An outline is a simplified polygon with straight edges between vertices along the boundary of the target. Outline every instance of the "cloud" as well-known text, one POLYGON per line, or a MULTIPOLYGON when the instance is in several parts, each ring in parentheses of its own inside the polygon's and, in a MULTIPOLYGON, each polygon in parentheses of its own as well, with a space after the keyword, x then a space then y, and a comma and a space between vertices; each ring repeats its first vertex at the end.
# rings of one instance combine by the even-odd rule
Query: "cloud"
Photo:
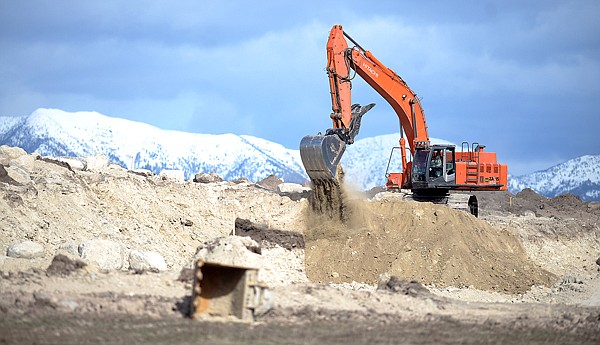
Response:
MULTIPOLYGON (((0 95, 0 114, 25 115, 40 107, 54 107, 72 111, 89 110, 150 123, 163 128, 209 133, 229 132, 255 135, 295 148, 300 137, 329 128, 330 97, 325 70, 325 45, 331 25, 340 23, 355 40, 404 78, 423 100, 431 135, 457 142, 467 139, 485 141, 489 148, 511 157, 522 154, 522 148, 551 142, 547 133, 554 133, 563 140, 576 134, 579 139, 544 155, 570 158, 599 145, 591 129, 600 127, 597 114, 600 70, 600 23, 595 18, 600 6, 596 1, 468 2, 424 2, 407 6, 403 2, 382 0, 376 8, 367 2, 333 1, 324 6, 318 1, 288 2, 108 1, 86 2, 0 1, 0 95)), ((398 121, 387 103, 359 77, 354 80, 353 97, 355 102, 379 104, 364 118, 361 137, 385 134, 398 127, 398 121)))

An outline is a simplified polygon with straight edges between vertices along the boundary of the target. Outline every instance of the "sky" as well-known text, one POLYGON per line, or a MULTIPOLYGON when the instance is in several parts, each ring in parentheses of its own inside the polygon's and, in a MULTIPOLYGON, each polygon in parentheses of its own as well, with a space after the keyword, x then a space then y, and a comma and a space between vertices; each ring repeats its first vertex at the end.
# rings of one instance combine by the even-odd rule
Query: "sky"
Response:
MULTIPOLYGON (((0 116, 26 116, 38 108, 56 108, 68 111, 95 111, 106 115, 148 123, 160 128, 198 133, 229 133, 254 135, 297 150, 301 137, 331 128, 331 102, 325 69, 327 39, 332 26, 339 23, 354 40, 402 77, 420 97, 426 116, 430 136, 454 142, 479 142, 498 154, 498 160, 509 165, 509 173, 517 175, 533 172, 585 154, 600 154, 600 0, 546 1, 383 1, 214 1, 196 0, 174 1, 129 1, 0 0, 0 116)), ((398 118, 385 100, 357 76, 353 82, 352 103, 378 104, 365 116, 357 139, 398 132, 398 118)))

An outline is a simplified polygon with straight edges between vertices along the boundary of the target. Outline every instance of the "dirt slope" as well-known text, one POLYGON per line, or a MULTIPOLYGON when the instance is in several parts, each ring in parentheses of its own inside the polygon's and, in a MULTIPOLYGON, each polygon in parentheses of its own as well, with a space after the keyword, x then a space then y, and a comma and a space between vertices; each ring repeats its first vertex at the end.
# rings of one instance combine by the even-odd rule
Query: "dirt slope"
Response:
POLYGON ((190 265, 197 248, 202 243, 216 237, 232 234, 238 217, 263 225, 267 228, 301 231, 302 211, 306 206, 306 201, 293 201, 250 184, 236 184, 229 182, 205 184, 191 182, 179 183, 160 176, 145 177, 114 167, 104 167, 96 171, 84 171, 72 170, 65 166, 37 159, 30 155, 29 164, 21 169, 28 179, 26 184, 0 183, 0 250, 5 251, 13 243, 29 240, 43 244, 46 256, 38 260, 5 259, 3 270, 25 268, 32 265, 45 268, 56 253, 67 252, 76 255, 79 244, 92 239, 101 239, 113 241, 122 245, 126 252, 133 249, 153 250, 164 257, 170 269, 177 270, 190 265))
POLYGON ((0 343, 14 344, 75 343, 121 343, 128 341, 150 343, 195 343, 204 338, 219 344, 274 343, 397 343, 399 338, 408 343, 598 343, 600 331, 600 276, 596 262, 600 255, 600 227, 597 204, 582 203, 569 197, 558 200, 541 199, 535 195, 492 195, 491 206, 482 219, 435 205, 386 199, 378 201, 356 200, 349 204, 345 225, 311 214, 305 195, 281 195, 250 183, 208 183, 180 182, 159 176, 144 176, 106 165, 83 171, 11 149, 8 155, 0 149, 0 253, 18 242, 33 241, 44 246, 42 258, 20 258, 0 256, 0 343), (236 322, 193 322, 186 318, 191 298, 191 274, 189 268, 197 250, 207 241, 229 235, 249 236, 261 245, 262 276, 272 288, 274 307, 255 324, 247 325, 236 322), (78 244, 93 239, 109 240, 123 247, 125 252, 141 249, 157 252, 164 257, 169 269, 158 273, 132 271, 126 266, 119 270, 99 269, 77 254, 78 244), (64 261, 62 270, 50 269, 52 259, 60 252, 85 263, 64 261), (382 273, 399 276, 380 289, 375 284, 382 273), (415 280, 433 285, 403 282, 402 278, 415 280))
POLYGON ((352 220, 343 224, 331 222, 321 219, 316 222, 308 221, 309 227, 305 232, 306 252, 306 272, 311 281, 340 283, 355 281, 371 284, 376 283, 380 274, 385 272, 399 277, 437 286, 471 286, 479 289, 517 293, 525 292, 533 285, 550 285, 555 282, 556 276, 544 270, 528 259, 516 236, 509 232, 496 229, 484 221, 465 213, 437 205, 398 200, 390 198, 377 201, 354 201, 352 208, 352 220))

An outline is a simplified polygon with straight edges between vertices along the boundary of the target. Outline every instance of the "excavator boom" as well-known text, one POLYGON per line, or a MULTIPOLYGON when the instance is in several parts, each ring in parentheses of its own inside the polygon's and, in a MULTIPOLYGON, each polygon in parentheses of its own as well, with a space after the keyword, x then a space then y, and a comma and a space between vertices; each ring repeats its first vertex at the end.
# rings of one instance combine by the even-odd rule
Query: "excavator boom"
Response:
MULTIPOLYGON (((336 168, 345 150, 345 144, 352 144, 359 131, 362 116, 375 105, 371 104, 364 107, 357 104, 352 105, 351 94, 351 84, 354 72, 358 74, 390 104, 398 116, 402 128, 412 128, 405 133, 412 153, 417 145, 429 146, 429 140, 425 118, 419 99, 399 75, 384 65, 369 52, 365 50, 343 30, 342 25, 336 25, 331 29, 327 45, 327 72, 329 80, 332 109, 330 116, 332 120, 333 128, 328 129, 325 135, 309 136, 302 139, 300 149, 302 160, 311 181, 321 181, 325 178, 331 183, 338 184, 335 175, 336 168), (348 48, 348 40, 354 44, 353 48, 348 48)), ((403 167, 410 166, 407 162, 406 150, 402 150, 403 167)), ((403 180, 408 181, 408 169, 404 169, 403 180)), ((402 138, 400 142, 401 147, 406 147, 406 141, 402 138)))

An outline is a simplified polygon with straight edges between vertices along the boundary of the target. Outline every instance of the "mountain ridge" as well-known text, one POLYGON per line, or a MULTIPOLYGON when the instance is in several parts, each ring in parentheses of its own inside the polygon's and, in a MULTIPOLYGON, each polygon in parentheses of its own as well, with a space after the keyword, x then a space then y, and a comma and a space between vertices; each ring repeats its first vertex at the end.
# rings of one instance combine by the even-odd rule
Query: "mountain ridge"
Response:
POLYGON ((558 164, 549 168, 521 176, 512 176, 509 180, 509 191, 516 193, 525 188, 530 188, 538 193, 548 197, 555 197, 559 195, 568 193, 580 196, 583 200, 590 201, 600 201, 600 155, 585 155, 558 164))
POLYGON ((163 130, 147 124, 118 118, 113 118, 94 112, 83 112, 69 113, 55 109, 38 109, 30 115, 17 120, 6 118, 0 118, 0 143, 23 148, 26 152, 37 152, 43 155, 56 156, 85 156, 100 153, 107 155, 112 162, 130 169, 149 169, 156 173, 166 169, 182 169, 187 179, 199 172, 215 172, 227 179, 246 177, 252 180, 258 180, 272 174, 279 176, 290 182, 303 183, 307 178, 301 166, 299 153, 263 139, 232 134, 201 134, 163 130))
MULTIPOLYGON (((112 162, 130 169, 147 169, 157 173, 166 169, 183 170, 185 178, 189 179, 197 173, 216 173, 228 180, 245 177, 255 182, 273 174, 287 182, 306 183, 308 179, 300 158, 299 150, 289 149, 279 144, 260 138, 247 135, 225 134, 202 134, 160 129, 149 124, 108 116, 95 112, 67 112, 57 109, 39 108, 27 117, 0 117, 0 144, 20 147, 27 151, 49 156, 87 156, 99 153, 105 154, 112 162)), ((530 188, 541 194, 550 197, 566 193, 573 193, 588 201, 600 199, 600 155, 587 155, 570 160, 544 170, 521 176, 509 176, 509 192, 516 193, 525 188, 530 188)), ((389 134, 373 137, 363 138, 348 146, 342 159, 347 181, 359 189, 365 190, 385 184, 385 173, 391 148, 398 145, 398 134, 389 134)), ((400 166, 398 151, 390 163, 390 171, 396 171, 400 166)), ((432 143, 453 144, 444 140, 431 138, 432 143)))

